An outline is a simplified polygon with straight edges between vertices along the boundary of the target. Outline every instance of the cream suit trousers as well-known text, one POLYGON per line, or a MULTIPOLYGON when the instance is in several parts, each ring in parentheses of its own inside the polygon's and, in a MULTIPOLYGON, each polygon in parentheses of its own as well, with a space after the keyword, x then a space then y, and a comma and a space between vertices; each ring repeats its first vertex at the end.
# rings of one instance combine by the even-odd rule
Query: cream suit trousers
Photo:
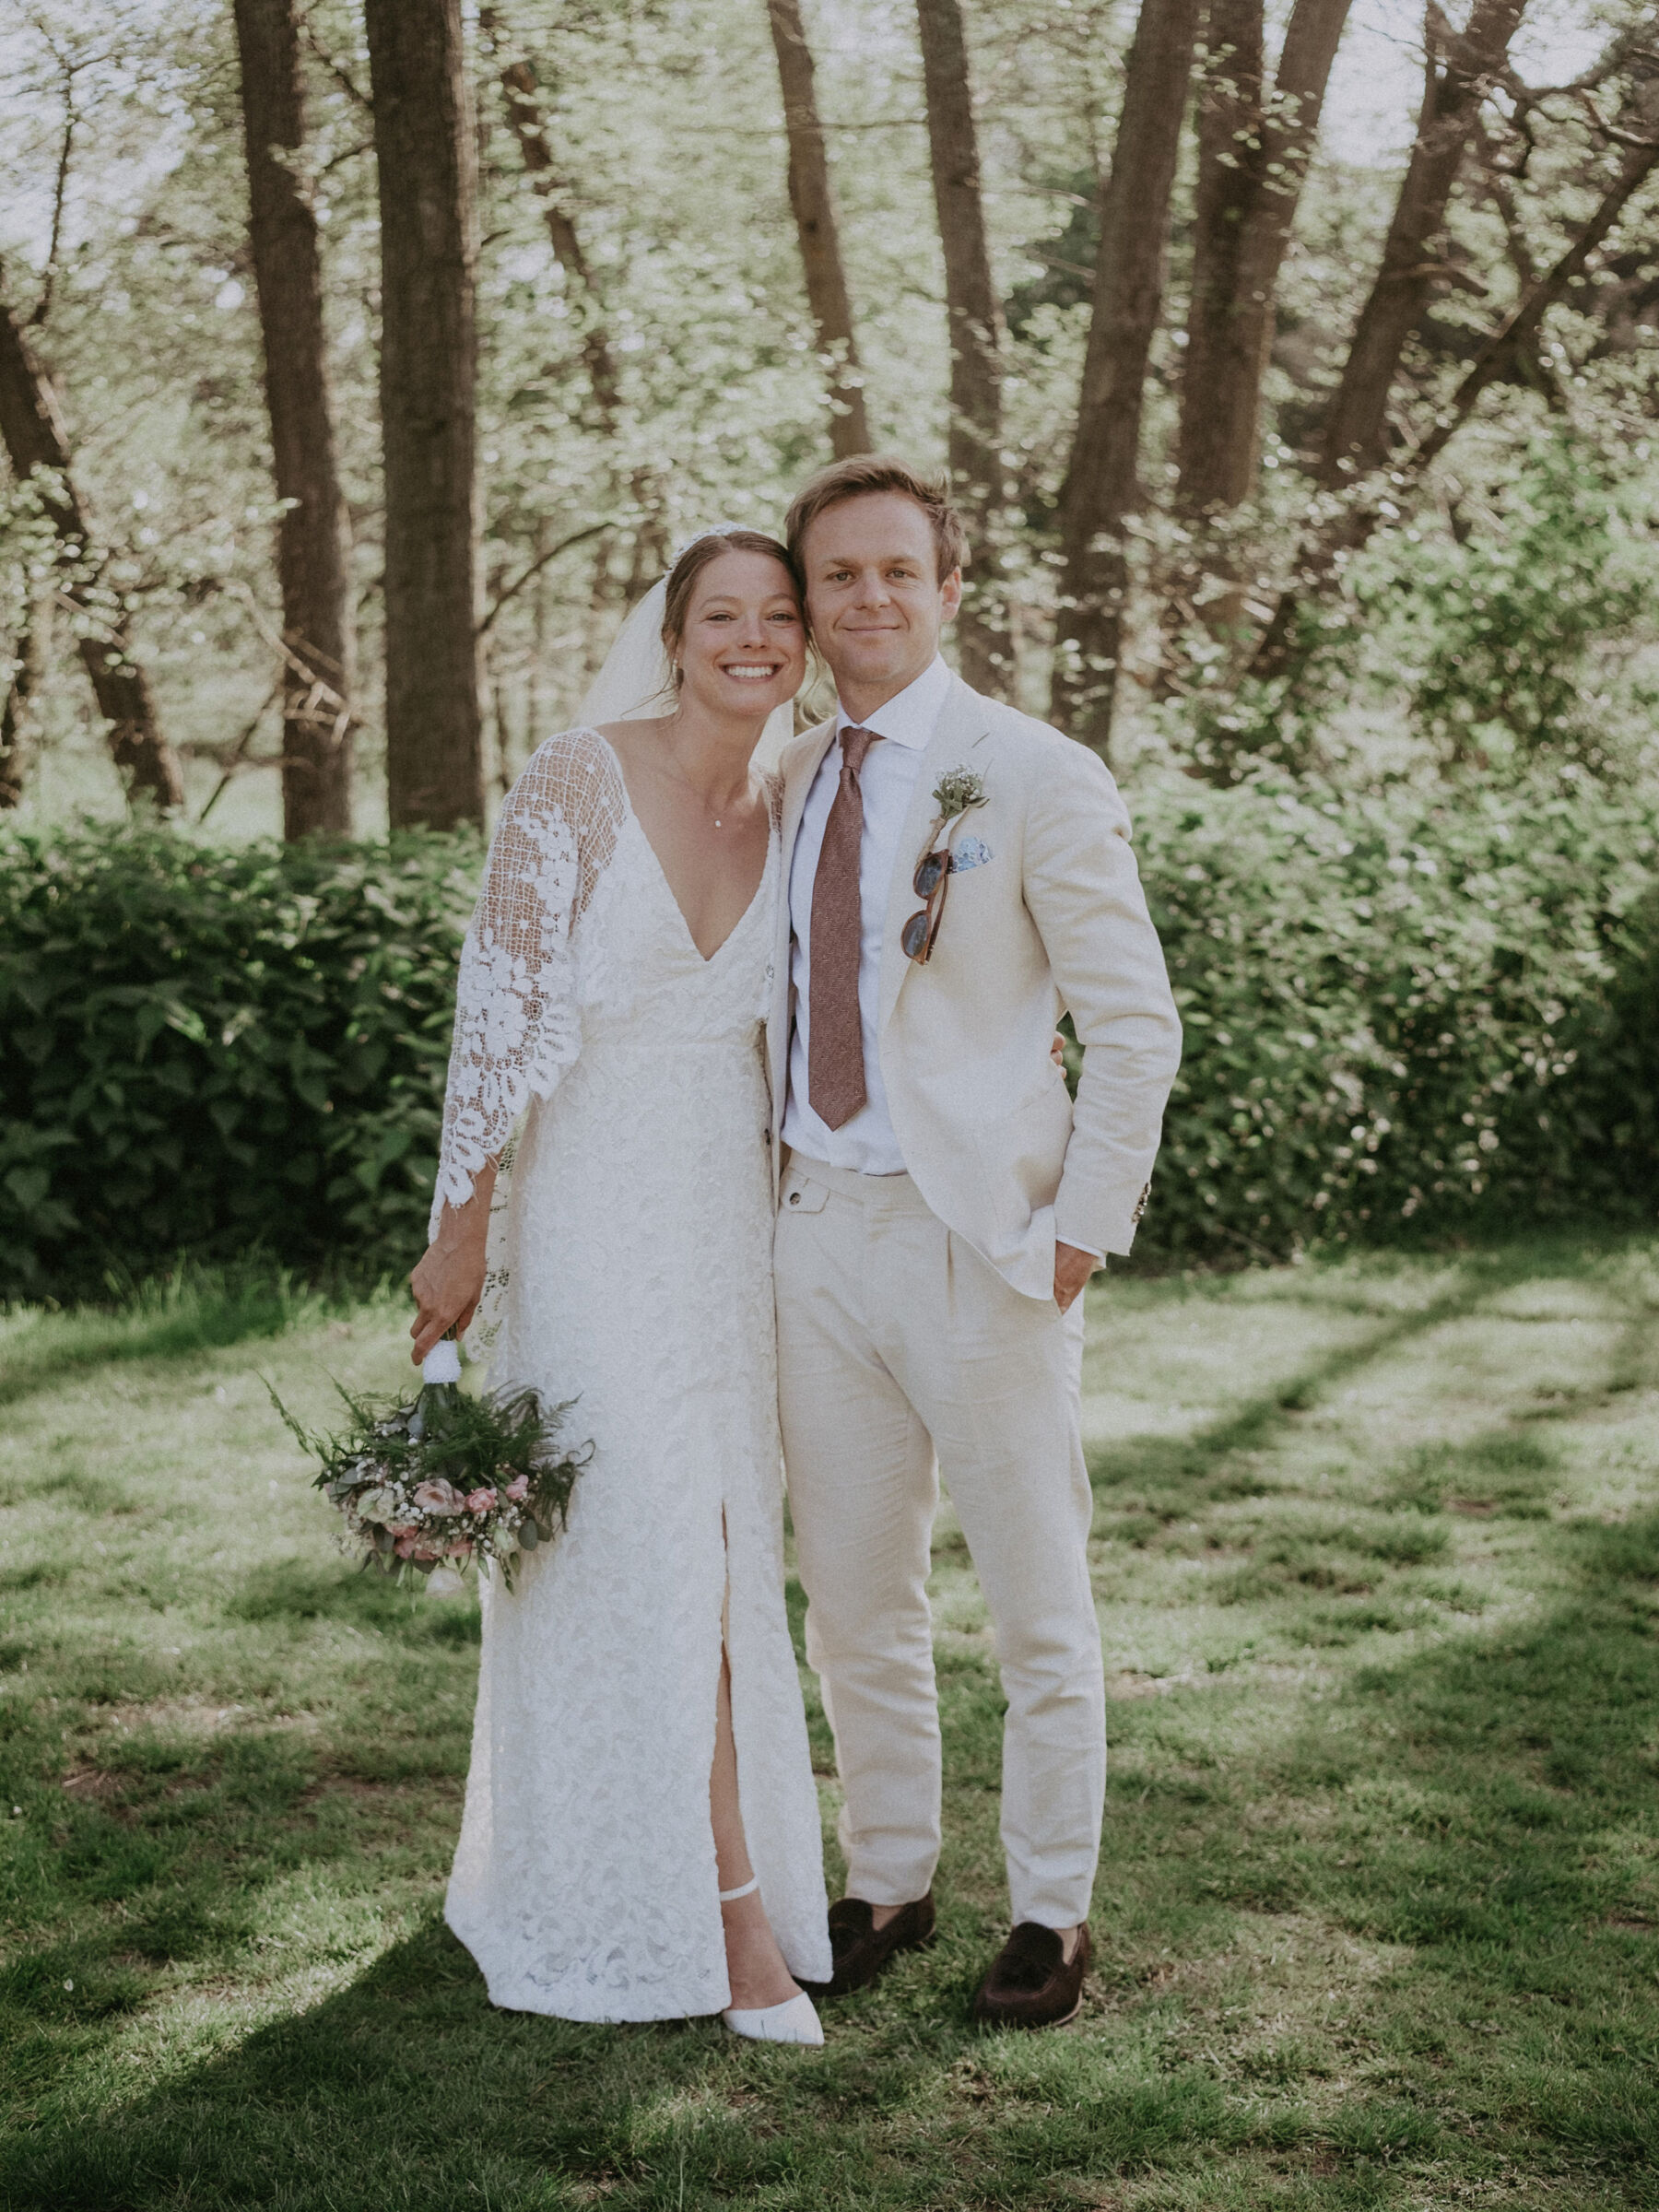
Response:
POLYGON ((941 1751, 926 1583, 940 1473, 955 1505, 991 1616, 1006 1700, 1001 1830, 1015 1920, 1065 1928, 1087 1918, 1099 1851, 1106 1762, 1101 1650, 1085 1551, 1092 1502, 1079 1435, 1082 1301, 1064 1319, 1053 1303, 1023 1296, 930 1210, 908 1175, 867 1176, 795 1157, 782 1178, 775 1252, 782 1427, 790 1502, 807 1605, 806 1654, 821 1678, 845 1795, 841 1826, 850 1894, 881 1906, 910 1902, 929 1889, 940 1851, 941 1751))

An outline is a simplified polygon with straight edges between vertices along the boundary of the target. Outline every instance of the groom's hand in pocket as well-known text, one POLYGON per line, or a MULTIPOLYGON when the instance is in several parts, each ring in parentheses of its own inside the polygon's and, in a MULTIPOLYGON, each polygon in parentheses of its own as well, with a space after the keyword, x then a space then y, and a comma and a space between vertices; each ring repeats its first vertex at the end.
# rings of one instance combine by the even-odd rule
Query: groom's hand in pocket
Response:
POLYGON ((1066 1312, 1101 1264, 1095 1254, 1063 1242, 1056 1242, 1053 1299, 1063 1313, 1066 1312))

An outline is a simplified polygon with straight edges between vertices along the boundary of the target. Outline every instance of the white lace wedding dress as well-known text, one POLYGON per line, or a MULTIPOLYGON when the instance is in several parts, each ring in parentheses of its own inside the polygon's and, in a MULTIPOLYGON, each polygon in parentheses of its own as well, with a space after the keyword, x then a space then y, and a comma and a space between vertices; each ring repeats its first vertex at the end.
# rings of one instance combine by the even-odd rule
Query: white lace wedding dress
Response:
POLYGON ((506 801, 463 958, 436 1204, 465 1202, 477 1170, 520 1130, 492 1211, 489 1288, 478 1324, 495 1380, 533 1384, 551 1402, 576 1397, 564 1434, 595 1445, 561 1536, 521 1562, 512 1594, 488 1585, 473 1756, 445 1917, 480 1965, 496 2005, 593 2022, 712 2014, 729 2004, 709 1797, 724 1614, 744 1824, 761 1898, 795 1976, 822 1981, 830 1971, 818 1805, 785 1610, 771 1265, 771 1209, 760 1025, 781 869, 775 825, 760 889, 723 947, 704 962, 629 799, 615 753, 596 733, 581 729, 546 741, 506 801))

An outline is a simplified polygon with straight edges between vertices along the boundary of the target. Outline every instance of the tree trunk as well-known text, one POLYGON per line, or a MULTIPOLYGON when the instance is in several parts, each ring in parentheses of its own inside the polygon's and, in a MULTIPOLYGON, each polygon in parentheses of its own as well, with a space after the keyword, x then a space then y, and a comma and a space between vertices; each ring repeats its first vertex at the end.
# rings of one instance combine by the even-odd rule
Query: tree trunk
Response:
POLYGON ((9 307, 0 302, 0 429, 14 472, 20 483, 37 476, 44 512, 54 529, 65 564, 58 589, 103 635, 80 634, 76 643, 107 728, 111 754, 133 801, 146 795, 165 812, 182 806, 183 794, 178 760, 160 728, 147 675, 132 657, 127 613, 98 579, 103 562, 94 547, 88 512, 71 477, 68 434, 49 380, 9 307))
POLYGON ((285 650, 282 786, 285 836, 290 841, 312 832, 346 837, 351 830, 351 733, 356 651, 347 513, 338 475, 327 369, 317 223, 297 164, 304 141, 303 77, 293 0, 234 0, 250 201, 250 238, 262 330, 276 488, 285 506, 276 529, 285 650))
POLYGON ((1207 29, 1208 59, 1198 114, 1199 161, 1191 299, 1178 445, 1180 505, 1191 515, 1230 511, 1253 495, 1257 477, 1262 387, 1274 334, 1277 287, 1319 124, 1323 99, 1351 0, 1295 0, 1270 97, 1264 79, 1263 0, 1211 0, 1207 29))
MULTIPOLYGON (((1359 317, 1323 440, 1315 480, 1327 493, 1359 483, 1388 457, 1388 405, 1406 342, 1422 319, 1441 265, 1436 252, 1455 181, 1477 125, 1485 86, 1503 65, 1527 0, 1476 0, 1465 32, 1447 32, 1435 0, 1430 0, 1425 32, 1427 61, 1425 93, 1416 138, 1375 281, 1359 317)), ((1291 673, 1302 656, 1300 613, 1307 600, 1327 589, 1345 554, 1362 543, 1373 525, 1360 502, 1337 512, 1303 550, 1300 582, 1283 594, 1249 667, 1252 677, 1268 681, 1291 673)))
POLYGON ((823 128, 817 108, 814 65, 798 0, 768 0, 769 19, 779 68, 788 147, 788 193, 799 239, 809 305, 830 382, 830 442, 837 459, 870 451, 863 387, 823 128))
POLYGON ((475 129, 458 0, 365 0, 380 202, 382 305, 380 381, 385 468, 385 622, 387 773, 390 824, 443 829, 484 818, 480 691, 476 635, 479 611, 475 451, 477 196, 475 129))
POLYGON ((1014 659, 1005 599, 994 571, 996 533, 1003 502, 1001 316, 991 268, 965 34, 959 0, 917 0, 934 190, 944 257, 950 352, 948 465, 954 498, 964 517, 975 557, 957 626, 963 675, 975 688, 1006 697, 1014 678, 1014 659))
POLYGON ((1258 488, 1263 386, 1275 333, 1277 288, 1318 128, 1324 96, 1351 0, 1295 0, 1272 88, 1265 80, 1264 0, 1210 0, 1197 119, 1198 161, 1191 288, 1176 451, 1178 475, 1175 505, 1188 533, 1182 558, 1169 580, 1164 609, 1166 687, 1176 688, 1182 655, 1177 638, 1184 624, 1200 620, 1215 639, 1237 646, 1246 635, 1248 601, 1231 519, 1258 488))
POLYGON ((620 407, 620 380, 603 310, 573 218, 565 205, 565 194, 548 138, 535 65, 527 56, 512 54, 512 34, 500 7, 484 6, 479 14, 480 30, 497 62, 506 112, 542 209, 551 245, 582 315, 582 353, 595 406, 606 436, 617 435, 620 407))
POLYGON ((50 620, 50 600, 42 599, 28 608, 15 643, 15 667, 0 715, 0 810, 12 810, 21 804, 34 756, 39 700, 46 661, 46 634, 50 620))
MULTIPOLYGON (((1407 458, 1406 472, 1416 477, 1428 468, 1467 419, 1484 391, 1535 342, 1547 310, 1563 299, 1614 229, 1630 198, 1659 167, 1659 139, 1652 136, 1627 141, 1620 166, 1588 221, 1547 273, 1535 279, 1498 330, 1485 342, 1434 427, 1407 458)), ((1640 117, 1636 125, 1652 133, 1659 118, 1640 117)))
POLYGON ((1320 487, 1331 490, 1369 473, 1386 458, 1388 404, 1406 341, 1424 317, 1440 265, 1437 252, 1453 189, 1473 132, 1485 86, 1502 66, 1527 0, 1477 0, 1463 35, 1446 31, 1438 8, 1431 0, 1424 34, 1429 54, 1425 95, 1416 138, 1375 282, 1359 316, 1324 438, 1318 473, 1320 487), (1437 41, 1443 39, 1443 61, 1437 53, 1437 41))
POLYGON ((1110 735, 1129 573, 1123 530, 1134 504, 1147 362, 1160 310, 1167 224, 1196 35, 1199 0, 1144 0, 1126 64, 1124 100, 1110 176, 1101 191, 1094 297, 1074 443, 1060 505, 1063 586, 1051 696, 1053 718, 1104 755, 1110 735))
MULTIPOLYGON (((566 276, 568 290, 582 318, 582 352, 601 429, 607 440, 618 441, 623 428, 621 379, 602 299, 567 202, 569 194, 554 157, 535 64, 527 55, 513 53, 513 34, 502 7, 486 5, 479 9, 480 31, 496 60, 506 112, 542 209, 549 243, 566 276)), ((661 554, 667 535, 663 524, 664 491, 656 473, 642 465, 628 472, 628 489, 641 518, 636 535, 637 559, 661 554)))

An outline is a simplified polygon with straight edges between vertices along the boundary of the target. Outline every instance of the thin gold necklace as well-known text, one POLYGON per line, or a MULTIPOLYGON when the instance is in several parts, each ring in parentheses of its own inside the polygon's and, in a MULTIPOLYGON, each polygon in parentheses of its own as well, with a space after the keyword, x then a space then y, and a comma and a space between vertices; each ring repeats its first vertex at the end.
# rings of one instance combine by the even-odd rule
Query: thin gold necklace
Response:
MULTIPOLYGON (((669 757, 677 778, 698 801, 707 818, 717 830, 724 827, 723 816, 714 814, 706 797, 685 772, 678 760, 671 737, 668 741, 669 757)), ((741 795, 747 797, 752 787, 752 773, 741 795)))

